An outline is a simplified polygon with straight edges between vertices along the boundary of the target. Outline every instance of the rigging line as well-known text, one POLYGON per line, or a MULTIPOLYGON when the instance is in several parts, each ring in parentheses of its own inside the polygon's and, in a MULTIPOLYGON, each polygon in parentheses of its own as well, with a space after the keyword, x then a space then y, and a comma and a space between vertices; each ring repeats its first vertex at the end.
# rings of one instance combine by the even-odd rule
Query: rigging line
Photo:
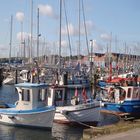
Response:
POLYGON ((70 34, 68 26, 68 20, 66 10, 65 1, 63 0, 64 10, 65 11, 66 23, 67 27, 66 25, 67 28, 68 36, 69 45, 70 53, 70 60, 72 60, 72 49, 71 45, 70 34))
POLYGON ((88 54, 89 56, 89 47, 88 43, 87 30, 85 20, 85 15, 84 4, 83 0, 82 1, 82 8, 84 21, 85 30, 86 38, 86 42, 88 54))

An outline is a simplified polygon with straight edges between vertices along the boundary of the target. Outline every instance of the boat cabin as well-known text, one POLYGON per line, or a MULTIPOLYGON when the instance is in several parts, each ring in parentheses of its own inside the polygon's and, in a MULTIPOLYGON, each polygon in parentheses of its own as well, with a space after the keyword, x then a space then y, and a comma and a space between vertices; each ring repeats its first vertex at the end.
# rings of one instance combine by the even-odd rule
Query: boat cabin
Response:
POLYGON ((48 105, 63 106, 64 105, 65 91, 66 89, 64 87, 60 86, 53 86, 55 87, 50 87, 48 91, 48 105))
POLYGON ((125 99, 130 100, 140 100, 140 87, 130 86, 126 87, 123 87, 123 88, 125 91, 126 92, 125 99))
POLYGON ((85 101, 89 101, 88 99, 91 97, 84 87, 80 85, 78 86, 79 85, 74 86, 76 85, 65 85, 67 86, 61 85, 62 86, 58 85, 60 86, 53 86, 48 89, 48 105, 63 106, 67 106, 81 104, 87 102, 85 101))
POLYGON ((16 109, 21 110, 30 110, 39 108, 47 106, 47 91, 48 85, 44 83, 39 84, 35 83, 20 83, 15 85, 19 96, 19 100, 16 103, 16 109))
POLYGON ((124 87, 117 87, 110 90, 108 94, 108 98, 110 102, 121 103, 125 101, 125 100, 129 101, 136 100, 140 100, 140 87, 128 86, 124 87))

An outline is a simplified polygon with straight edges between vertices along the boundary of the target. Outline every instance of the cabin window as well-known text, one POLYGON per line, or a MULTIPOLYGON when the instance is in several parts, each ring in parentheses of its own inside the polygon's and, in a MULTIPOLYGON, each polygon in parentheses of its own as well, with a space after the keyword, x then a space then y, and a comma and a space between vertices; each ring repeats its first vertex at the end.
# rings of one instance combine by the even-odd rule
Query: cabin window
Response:
POLYGON ((51 89, 50 91, 49 89, 47 94, 50 99, 51 97, 51 89))
POLYGON ((24 101, 30 101, 30 90, 24 90, 24 101))
POLYGON ((131 98, 131 88, 128 88, 127 98, 131 98))
POLYGON ((47 90, 46 89, 42 91, 42 99, 41 97, 42 101, 45 101, 47 97, 47 90))
POLYGON ((30 101, 30 92, 31 91, 27 90, 27 101, 30 101))
POLYGON ((133 98, 138 98, 139 96, 138 92, 138 88, 134 88, 133 91, 133 98))
POLYGON ((24 93, 22 91, 18 93, 22 94, 21 95, 21 100, 24 101, 24 93))
POLYGON ((39 88, 38 93, 38 101, 41 101, 41 90, 39 88))
POLYGON ((120 92, 120 100, 124 100, 126 96, 126 91, 123 89, 121 89, 120 92))
POLYGON ((24 101, 24 89, 22 89, 21 94, 21 100, 24 101))
POLYGON ((22 89, 21 96, 21 100, 24 101, 30 101, 30 90, 26 90, 22 89))
POLYGON ((45 101, 47 97, 47 90, 42 89, 44 90, 39 89, 38 92, 38 101, 45 101))
POLYGON ((63 92, 62 90, 55 90, 55 100, 57 101, 62 100, 63 96, 62 98, 63 92))

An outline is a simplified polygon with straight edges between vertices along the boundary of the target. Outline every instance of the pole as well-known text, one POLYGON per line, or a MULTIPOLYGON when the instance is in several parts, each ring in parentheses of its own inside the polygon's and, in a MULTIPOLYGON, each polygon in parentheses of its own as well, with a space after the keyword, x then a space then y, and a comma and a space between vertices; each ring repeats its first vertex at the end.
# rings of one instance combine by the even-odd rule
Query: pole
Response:
POLYGON ((60 0, 60 25, 59 38, 59 68, 58 73, 60 76, 61 63, 61 33, 62 19, 62 0, 60 0))
POLYGON ((37 58, 39 62, 39 35, 40 37, 39 32, 39 9, 38 7, 37 14, 37 58))
POLYGON ((21 53, 20 51, 21 55, 21 58, 23 58, 23 46, 22 48, 23 44, 23 21, 21 21, 21 42, 20 46, 21 48, 20 49, 21 53))
POLYGON ((9 45, 10 45, 9 58, 9 65, 11 62, 11 56, 12 44, 12 33, 13 21, 13 16, 11 14, 11 18, 10 29, 10 41, 9 45))
POLYGON ((25 49, 25 38, 23 43, 24 45, 24 51, 23 49, 24 53, 23 51, 24 55, 24 66, 25 64, 25 56, 26 58, 25 49))
POLYGON ((110 45, 109 48, 110 46, 109 51, 109 79, 111 82, 112 78, 112 45, 111 47, 112 43, 112 31, 111 33, 110 45))
POLYGON ((32 42, 33 36, 32 38, 33 30, 33 0, 31 0, 31 28, 30 26, 31 30, 30 43, 30 60, 29 60, 31 64, 32 62, 32 42))
POLYGON ((93 54, 93 40, 90 40, 91 53, 90 58, 91 56, 90 61, 90 76, 91 88, 91 92, 93 95, 93 83, 94 85, 93 78, 93 72, 92 74, 93 70, 92 72, 93 68, 93 58, 92 60, 93 54))
POLYGON ((81 37, 80 32, 81 34, 80 25, 81 23, 80 22, 81 18, 80 13, 81 7, 80 9, 81 5, 81 1, 80 3, 81 0, 79 0, 79 45, 78 43, 79 47, 78 45, 79 49, 78 47, 79 50, 78 52, 79 54, 78 53, 79 59, 80 62, 80 50, 81 48, 80 49, 81 45, 81 37))

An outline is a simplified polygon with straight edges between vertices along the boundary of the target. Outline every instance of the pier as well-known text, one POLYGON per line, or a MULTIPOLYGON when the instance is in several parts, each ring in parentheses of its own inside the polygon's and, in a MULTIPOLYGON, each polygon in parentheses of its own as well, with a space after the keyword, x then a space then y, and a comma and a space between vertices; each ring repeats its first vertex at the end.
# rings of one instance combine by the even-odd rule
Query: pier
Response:
POLYGON ((132 140, 132 138, 133 136, 133 139, 138 140, 139 140, 140 134, 140 119, 136 120, 130 121, 121 121, 116 124, 109 125, 100 127, 96 127, 92 129, 93 128, 87 129, 86 128, 83 132, 83 140, 93 140, 91 139, 96 140, 94 139, 100 140, 104 139, 105 140, 118 140, 123 138, 123 140, 132 140), (128 136, 130 135, 131 137, 128 136))

